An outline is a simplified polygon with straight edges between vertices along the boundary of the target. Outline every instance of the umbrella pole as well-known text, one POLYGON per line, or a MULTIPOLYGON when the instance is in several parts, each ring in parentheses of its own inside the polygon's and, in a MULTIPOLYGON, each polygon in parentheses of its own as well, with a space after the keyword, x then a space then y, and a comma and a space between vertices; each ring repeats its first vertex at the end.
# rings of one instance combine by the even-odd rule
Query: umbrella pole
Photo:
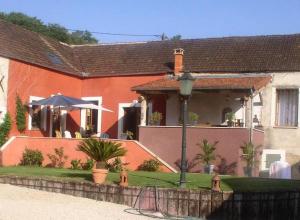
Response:
POLYGON ((60 132, 63 137, 62 127, 62 123, 61 110, 60 105, 59 108, 59 118, 60 132))

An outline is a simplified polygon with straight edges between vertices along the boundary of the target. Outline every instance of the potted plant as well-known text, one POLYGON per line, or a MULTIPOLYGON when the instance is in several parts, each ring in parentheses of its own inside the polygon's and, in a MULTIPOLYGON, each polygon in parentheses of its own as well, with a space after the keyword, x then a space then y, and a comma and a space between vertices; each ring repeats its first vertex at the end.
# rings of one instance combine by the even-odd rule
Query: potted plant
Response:
POLYGON ((198 114, 193 112, 189 112, 189 123, 192 125, 197 125, 199 119, 199 115, 198 114))
POLYGON ((118 157, 121 157, 125 155, 127 151, 123 148, 121 143, 112 142, 112 141, 99 140, 91 138, 90 138, 83 140, 78 146, 78 150, 83 152, 84 153, 92 159, 95 160, 95 165, 92 171, 93 175, 94 182, 97 183, 103 183, 105 180, 108 172, 107 168, 108 160, 118 157))
POLYGON ((234 112, 229 112, 226 114, 227 124, 229 127, 233 127, 234 126, 235 114, 234 112))
POLYGON ((201 144, 197 144, 200 148, 201 149, 201 153, 197 154, 196 157, 200 162, 204 164, 204 172, 210 174, 212 174, 214 169, 214 165, 210 163, 216 159, 214 151, 216 150, 216 147, 215 147, 218 143, 218 141, 216 141, 212 144, 209 143, 208 140, 204 139, 201 144))
POLYGON ((162 113, 158 112, 153 112, 150 117, 149 123, 151 124, 149 125, 160 125, 162 118, 162 113))
POLYGON ((246 176, 251 177, 252 175, 253 168, 254 168, 257 161, 256 160, 257 152, 257 148, 261 147, 259 146, 255 147, 252 142, 244 143, 244 144, 245 145, 241 146, 242 152, 241 158, 246 162, 246 167, 244 167, 244 172, 246 176))

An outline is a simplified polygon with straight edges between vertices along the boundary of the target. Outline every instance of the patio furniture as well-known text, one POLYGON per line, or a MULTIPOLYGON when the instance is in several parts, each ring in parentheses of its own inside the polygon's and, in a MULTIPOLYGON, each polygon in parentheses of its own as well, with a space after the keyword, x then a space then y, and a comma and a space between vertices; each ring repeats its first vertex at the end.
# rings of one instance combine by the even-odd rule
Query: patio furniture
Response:
POLYGON ((67 129, 64 133, 64 137, 67 138, 72 138, 70 131, 67 131, 67 129))
POLYGON ((56 137, 57 138, 62 138, 62 135, 60 131, 58 130, 55 131, 56 137))
POLYGON ((110 136, 106 133, 101 133, 100 138, 104 139, 108 139, 109 137, 110 136))
POLYGON ((123 133, 120 135, 120 139, 123 140, 127 140, 127 136, 129 136, 125 133, 123 133))
POLYGON ((75 132, 75 138, 77 139, 81 139, 82 137, 81 133, 79 132, 75 132))

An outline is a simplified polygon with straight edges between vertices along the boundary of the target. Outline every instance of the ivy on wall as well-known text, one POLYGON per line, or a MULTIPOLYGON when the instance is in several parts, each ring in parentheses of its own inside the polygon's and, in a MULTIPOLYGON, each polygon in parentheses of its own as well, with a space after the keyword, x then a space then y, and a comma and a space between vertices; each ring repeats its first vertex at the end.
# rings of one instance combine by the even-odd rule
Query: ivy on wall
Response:
POLYGON ((3 121, 0 125, 0 147, 6 142, 11 128, 12 123, 11 118, 9 114, 10 113, 6 113, 3 121))
POLYGON ((25 131, 26 127, 26 109, 22 101, 18 94, 16 97, 16 113, 15 117, 17 128, 20 133, 23 133, 25 131))

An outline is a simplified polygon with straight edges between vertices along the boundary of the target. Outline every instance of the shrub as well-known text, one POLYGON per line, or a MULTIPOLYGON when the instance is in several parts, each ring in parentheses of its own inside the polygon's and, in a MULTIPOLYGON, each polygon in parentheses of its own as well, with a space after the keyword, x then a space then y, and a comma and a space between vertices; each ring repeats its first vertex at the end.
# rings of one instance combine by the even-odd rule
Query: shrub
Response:
POLYGON ((160 167, 160 162, 154 159, 149 159, 151 160, 145 160, 138 168, 138 170, 147 171, 158 171, 160 167))
POLYGON ((4 119, 2 123, 0 125, 0 147, 6 142, 10 131, 12 122, 9 113, 6 113, 4 117, 4 119))
POLYGON ((242 147, 241 145, 242 153, 241 158, 246 162, 245 173, 248 176, 252 176, 253 167, 254 169, 258 161, 256 161, 256 156, 257 158, 258 149, 262 146, 254 146, 254 144, 250 142, 246 143, 244 143, 242 147))
POLYGON ((201 153, 197 154, 197 159, 201 161, 204 165, 209 165, 210 163, 216 159, 214 151, 216 150, 216 147, 215 147, 218 143, 218 141, 216 141, 212 144, 209 143, 208 140, 204 139, 201 144, 197 144, 200 148, 201 149, 201 153))
POLYGON ((189 115, 189 123, 193 124, 193 125, 197 124, 199 119, 199 115, 198 114, 193 112, 189 112, 188 117, 189 115))
POLYGON ((84 163, 81 163, 81 168, 84 170, 91 170, 94 166, 95 163, 93 159, 87 159, 88 160, 84 163))
POLYGON ((78 170, 82 167, 80 166, 81 164, 81 160, 80 159, 78 160, 75 159, 71 161, 71 169, 78 170))
POLYGON ((29 149, 26 148, 24 152, 21 160, 20 165, 25 166, 41 166, 44 159, 43 155, 42 155, 41 151, 37 150, 33 150, 29 149))
POLYGON ((108 165, 107 167, 109 171, 114 172, 120 172, 122 170, 122 166, 123 164, 120 158, 118 157, 116 158, 115 158, 113 162, 109 164, 108 165))
POLYGON ((155 112, 151 114, 150 119, 149 121, 150 125, 160 125, 160 124, 162 120, 162 113, 158 112, 155 112))
POLYGON ((60 168, 64 167, 65 161, 68 157, 69 156, 64 155, 64 148, 62 147, 58 148, 55 148, 54 150, 54 154, 47 154, 47 155, 51 162, 50 165, 51 167, 55 167, 60 168))
POLYGON ((23 133, 26 128, 26 109, 22 101, 18 94, 16 97, 16 113, 15 117, 17 128, 20 133, 23 133))

